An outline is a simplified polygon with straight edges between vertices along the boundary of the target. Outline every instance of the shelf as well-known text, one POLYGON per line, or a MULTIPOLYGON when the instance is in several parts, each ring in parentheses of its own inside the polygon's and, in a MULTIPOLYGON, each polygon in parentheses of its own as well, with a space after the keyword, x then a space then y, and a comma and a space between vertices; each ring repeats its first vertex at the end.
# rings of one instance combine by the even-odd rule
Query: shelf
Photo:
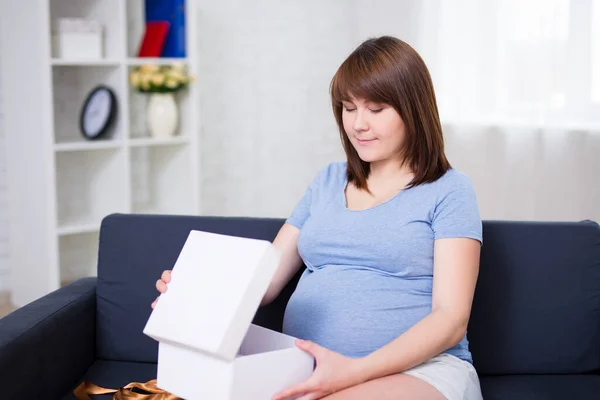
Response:
POLYGON ((100 222, 93 224, 70 225, 62 226, 57 229, 57 234, 60 236, 66 236, 80 234, 85 233, 89 233, 98 232, 100 229, 100 222))
MULTIPOLYGON (((129 58, 130 65, 139 65, 139 63, 159 63, 182 62, 183 58, 156 58, 149 62, 150 58, 146 59, 136 58, 139 53, 139 49, 144 37, 145 29, 145 19, 146 13, 145 6, 152 3, 145 0, 125 0, 126 8, 125 12, 127 17, 126 24, 126 53, 129 58)), ((168 3, 164 2, 160 7, 163 11, 167 7, 171 7, 176 6, 176 9, 171 9, 168 16, 162 16, 158 19, 167 19, 171 24, 169 37, 175 32, 178 37, 186 41, 186 47, 188 47, 187 42, 186 33, 179 32, 173 21, 177 21, 179 12, 185 12, 189 14, 184 17, 186 29, 194 23, 192 15, 188 12, 197 6, 190 0, 184 0, 183 2, 177 1, 168 3), (183 11, 178 7, 183 6, 183 11)), ((189 55, 187 48, 185 54, 189 55)))
POLYGON ((130 140, 129 143, 131 147, 141 147, 148 146, 146 147, 155 146, 163 146, 174 145, 185 144, 189 142, 189 138, 185 136, 176 136, 171 138, 135 138, 130 140))
POLYGON ((129 58, 127 61, 128 65, 134 66, 138 66, 147 64, 154 65, 160 65, 183 64, 187 64, 188 62, 187 58, 129 58))
MULTIPOLYGON (((59 18, 80 18, 97 21, 103 26, 103 56, 110 60, 118 59, 124 52, 124 46, 122 26, 121 11, 124 8, 122 0, 86 0, 82 1, 64 0, 50 0, 50 24, 53 25, 55 20, 59 18)), ((51 54, 56 54, 53 50, 51 54)))
POLYGON ((52 71, 53 85, 53 100, 55 143, 70 143, 87 141, 80 133, 79 121, 81 110, 88 95, 97 85, 105 85, 112 89, 115 94, 117 105, 116 116, 111 127, 103 138, 113 139, 123 137, 123 131, 125 126, 124 109, 125 98, 122 75, 119 67, 105 66, 88 66, 84 68, 77 66, 68 66, 55 66, 52 71))
POLYGON ((149 58, 129 58, 125 61, 117 59, 83 59, 79 60, 71 59, 72 60, 67 59, 53 58, 50 63, 55 66, 118 66, 124 64, 132 66, 139 66, 148 64, 155 65, 188 64, 188 58, 149 58))
POLYGON ((86 141, 54 144, 56 145, 54 147, 56 152, 82 151, 93 150, 97 150, 116 149, 122 146, 123 141, 119 140, 98 140, 96 141, 86 141))
POLYGON ((126 203, 127 183, 127 178, 123 172, 126 171, 126 161, 125 152, 118 149, 104 149, 102 150, 67 152, 59 152, 56 156, 56 175, 58 215, 58 226, 66 227, 61 230, 62 234, 74 232, 73 226, 81 228, 83 225, 87 230, 89 225, 96 224, 107 215, 116 212, 127 212, 128 208, 126 203))
MULTIPOLYGON (((130 87, 128 99, 129 113, 129 135, 136 140, 141 139, 147 139, 149 130, 147 124, 147 112, 148 102, 150 94, 141 93, 134 88, 130 87)), ((192 120, 193 113, 197 112, 197 108, 192 102, 195 100, 190 97, 190 87, 175 93, 174 97, 177 104, 178 114, 178 119, 175 137, 178 138, 189 137, 196 134, 192 131, 194 124, 192 120)), ((134 67, 129 66, 128 75, 134 67)))
MULTIPOLYGON (((98 140, 96 141, 86 141, 63 143, 55 144, 54 148, 56 152, 63 152, 86 151, 100 150, 117 149, 123 146, 123 140, 98 140)), ((131 147, 144 147, 161 146, 180 145, 189 143, 189 138, 185 136, 177 136, 169 138, 163 138, 143 137, 130 139, 128 142, 131 147)))
MULTIPOLYGON (((10 253, 17 268, 10 270, 16 284, 11 288, 16 304, 24 305, 58 288, 60 282, 72 282, 81 277, 95 274, 98 257, 98 242, 102 219, 110 214, 139 212, 196 215, 200 213, 200 146, 196 146, 201 136, 200 81, 176 96, 179 107, 178 130, 175 137, 163 139, 151 137, 146 122, 148 95, 139 94, 129 83, 128 72, 140 65, 181 64, 194 67, 199 59, 198 2, 185 0, 185 31, 178 36, 187 42, 187 58, 144 58, 136 57, 145 32, 145 0, 48 0, 35 3, 35 12, 31 12, 29 2, 14 1, 2 9, 2 26, 11 35, 2 35, 2 73, 13 83, 2 87, 3 98, 32 99, 25 107, 12 106, 3 122, 7 131, 16 132, 7 143, 8 164, 6 169, 8 181, 20 183, 13 187, 16 210, 7 214, 13 243, 36 243, 35 251, 10 253), (117 114, 109 133, 98 140, 89 140, 80 132, 80 116, 86 97, 99 85, 109 86, 117 96, 117 114), (100 22, 103 30, 100 54, 83 53, 97 44, 92 41, 78 45, 76 35, 56 37, 57 19, 74 18, 100 22), (15 40, 35 45, 11 46, 15 40)), ((199 77, 198 70, 190 72, 199 77)))
POLYGON ((190 169, 185 167, 190 164, 190 146, 157 146, 155 147, 141 147, 133 148, 131 152, 132 202, 132 212, 139 213, 166 214, 188 214, 193 213, 193 195, 192 191, 195 183, 191 181, 192 177, 190 169))
POLYGON ((54 58, 51 62, 52 65, 57 66, 117 66, 122 63, 118 60, 111 59, 89 60, 69 60, 54 58))

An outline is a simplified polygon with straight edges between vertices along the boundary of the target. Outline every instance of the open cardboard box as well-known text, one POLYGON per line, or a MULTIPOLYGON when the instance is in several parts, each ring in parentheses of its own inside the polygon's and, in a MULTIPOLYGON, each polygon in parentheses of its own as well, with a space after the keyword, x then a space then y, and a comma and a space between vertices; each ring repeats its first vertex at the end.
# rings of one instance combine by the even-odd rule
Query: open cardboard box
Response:
POLYGON ((252 324, 252 320, 279 264, 280 254, 269 241, 237 237, 192 230, 189 235, 172 270, 172 279, 149 318, 143 332, 159 342, 157 381, 158 387, 186 400, 266 400, 291 385, 307 379, 313 373, 314 361, 313 357, 297 348, 293 337, 252 324))

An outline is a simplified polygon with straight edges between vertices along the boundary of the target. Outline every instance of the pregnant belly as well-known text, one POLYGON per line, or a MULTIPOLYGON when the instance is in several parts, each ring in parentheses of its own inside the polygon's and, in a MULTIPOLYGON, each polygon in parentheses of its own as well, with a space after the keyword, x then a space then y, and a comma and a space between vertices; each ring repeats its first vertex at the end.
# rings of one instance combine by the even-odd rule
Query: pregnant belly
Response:
POLYGON ((283 331, 288 335, 313 341, 325 347, 350 357, 361 357, 392 341, 428 314, 431 310, 431 278, 411 279, 394 277, 380 272, 361 268, 327 266, 314 272, 306 271, 290 299, 285 313, 283 331))

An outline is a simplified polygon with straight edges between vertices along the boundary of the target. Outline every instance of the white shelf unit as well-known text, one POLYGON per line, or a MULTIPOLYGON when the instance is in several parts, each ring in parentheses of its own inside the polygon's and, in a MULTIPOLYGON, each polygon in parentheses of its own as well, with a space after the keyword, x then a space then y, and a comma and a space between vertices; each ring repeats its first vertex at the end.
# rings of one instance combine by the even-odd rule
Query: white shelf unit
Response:
POLYGON ((185 0, 186 58, 136 58, 144 27, 144 0, 37 0, 33 2, 2 2, 0 9, 2 88, 5 101, 5 129, 7 134, 9 217, 12 275, 11 290, 13 303, 20 306, 44 295, 66 283, 96 273, 99 231, 102 218, 111 213, 200 214, 199 161, 200 117, 198 80, 176 96, 179 108, 179 125, 177 135, 171 138, 150 137, 145 123, 147 95, 138 93, 129 83, 129 73, 138 65, 182 63, 197 77, 196 12, 198 5, 192 0, 185 0), (56 57, 51 36, 54 20, 65 17, 92 19, 100 22, 104 29, 104 53, 101 59, 64 59, 56 57), (79 116, 85 97, 98 84, 110 86, 117 98, 117 116, 109 133, 104 139, 88 140, 79 131, 79 116))

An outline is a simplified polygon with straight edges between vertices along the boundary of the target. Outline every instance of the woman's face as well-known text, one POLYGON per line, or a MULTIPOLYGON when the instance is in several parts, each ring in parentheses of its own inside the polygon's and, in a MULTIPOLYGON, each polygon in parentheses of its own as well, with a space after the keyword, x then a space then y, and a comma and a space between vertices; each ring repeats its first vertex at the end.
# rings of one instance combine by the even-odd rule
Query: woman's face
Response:
POLYGON ((345 132, 362 160, 371 163, 398 159, 405 139, 405 125, 400 116, 392 106, 385 104, 379 104, 351 97, 350 101, 343 101, 342 119, 345 132))

